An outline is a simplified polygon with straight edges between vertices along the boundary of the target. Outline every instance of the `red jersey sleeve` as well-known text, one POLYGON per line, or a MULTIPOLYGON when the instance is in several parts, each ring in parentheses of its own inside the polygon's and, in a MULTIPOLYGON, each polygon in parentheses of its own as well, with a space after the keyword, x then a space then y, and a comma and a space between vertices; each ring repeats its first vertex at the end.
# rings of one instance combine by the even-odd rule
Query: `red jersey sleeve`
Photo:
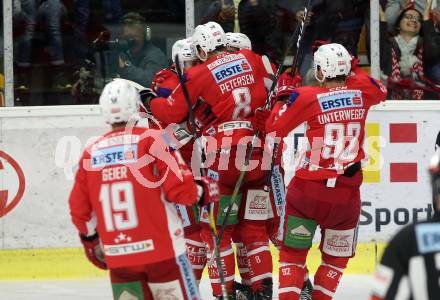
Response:
POLYGON ((270 116, 266 122, 266 132, 276 132, 276 136, 281 137, 285 137, 294 129, 307 120, 310 114, 310 107, 311 101, 308 101, 307 96, 302 93, 300 89, 295 89, 287 102, 288 103, 277 102, 274 107, 270 116))
MULTIPOLYGON (((167 124, 174 123, 179 123, 183 122, 186 118, 188 114, 188 108, 183 91, 183 87, 179 84, 173 91, 171 95, 166 98, 157 98, 152 100, 150 104, 150 108, 152 113, 158 120, 163 122, 167 124)), ((203 83, 198 82, 198 80, 192 79, 190 78, 194 78, 192 70, 190 70, 186 76, 187 80, 186 80, 185 84, 188 90, 190 101, 193 106, 196 102, 197 99, 193 95, 199 95, 203 83)))
POLYGON ((184 161, 180 154, 177 150, 170 150, 164 139, 158 136, 154 141, 150 148, 150 152, 156 159, 156 165, 160 178, 165 178, 162 187, 166 198, 169 202, 187 205, 195 204, 197 200, 197 188, 191 171, 184 161))
POLYGON ((387 89, 385 85, 379 80, 377 80, 369 76, 369 75, 366 71, 359 67, 357 67, 353 71, 352 75, 348 79, 347 85, 356 87, 361 89, 363 94, 364 99, 366 99, 368 106, 376 105, 385 100, 387 96, 387 89))
POLYGON ((93 235, 96 231, 96 217, 94 213, 89 195, 87 176, 86 172, 84 168, 84 164, 87 158, 85 152, 79 163, 79 168, 76 174, 73 188, 70 194, 69 201, 70 212, 72 221, 78 230, 80 234, 87 236, 93 235))

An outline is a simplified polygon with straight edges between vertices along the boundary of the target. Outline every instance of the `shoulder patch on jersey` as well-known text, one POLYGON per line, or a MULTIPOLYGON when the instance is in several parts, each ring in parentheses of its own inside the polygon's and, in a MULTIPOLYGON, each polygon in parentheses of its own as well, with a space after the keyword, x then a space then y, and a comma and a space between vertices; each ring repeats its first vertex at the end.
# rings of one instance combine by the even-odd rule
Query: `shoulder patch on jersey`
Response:
POLYGON ((377 81, 371 77, 369 77, 371 83, 383 92, 383 93, 387 93, 387 88, 382 82, 378 81, 377 81))
POLYGON ((287 106, 289 106, 290 107, 296 100, 299 96, 300 94, 298 91, 294 90, 291 94, 287 102, 287 106))
POLYGON ((436 223, 423 223, 415 225, 415 231, 418 249, 421 254, 433 252, 440 252, 440 224, 436 223))
POLYGON ((337 91, 332 91, 324 93, 318 94, 317 98, 322 112, 326 112, 346 108, 363 107, 363 103, 362 92, 359 90, 335 90, 337 91))

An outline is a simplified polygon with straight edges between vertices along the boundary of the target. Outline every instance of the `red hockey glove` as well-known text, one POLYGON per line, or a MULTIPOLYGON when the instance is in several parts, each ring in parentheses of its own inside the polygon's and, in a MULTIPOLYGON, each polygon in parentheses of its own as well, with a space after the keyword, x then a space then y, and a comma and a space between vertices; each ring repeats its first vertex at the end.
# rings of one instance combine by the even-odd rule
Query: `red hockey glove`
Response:
POLYGON ((254 130, 258 130, 260 132, 265 133, 266 131, 265 125, 267 120, 270 117, 271 111, 268 109, 259 108, 255 111, 255 115, 253 120, 252 123, 254 130))
POLYGON ((107 268, 107 264, 106 266, 104 255, 99 241, 99 237, 97 233, 95 235, 88 237, 85 236, 80 234, 80 238, 84 248, 85 252, 86 255, 89 261, 97 267, 101 269, 106 270, 107 268))
POLYGON ((359 63, 359 59, 357 57, 353 56, 351 58, 351 71, 355 71, 359 66, 358 67, 359 63))
POLYGON ((277 100, 283 100, 282 98, 286 96, 290 96, 290 95, 293 91, 293 90, 301 85, 302 81, 301 75, 299 73, 294 76, 293 77, 290 73, 284 72, 286 73, 281 74, 279 78, 278 79, 275 96, 277 100))
POLYGON ((312 53, 315 53, 318 49, 320 46, 325 45, 330 43, 329 41, 323 40, 315 40, 312 45, 312 53))
POLYGON ((220 197, 220 193, 219 188, 217 182, 213 179, 209 177, 201 177, 196 179, 196 183, 197 183, 199 189, 198 202, 199 206, 204 206, 210 203, 217 202, 218 202, 220 197))
MULTIPOLYGON (((167 69, 163 69, 157 72, 154 77, 152 82, 152 86, 151 86, 154 92, 155 92, 158 94, 160 94, 161 90, 160 88, 163 82, 167 80, 172 77, 176 76, 176 73, 170 69, 168 67, 167 69)), ((167 97, 169 95, 163 95, 163 97, 167 97)))

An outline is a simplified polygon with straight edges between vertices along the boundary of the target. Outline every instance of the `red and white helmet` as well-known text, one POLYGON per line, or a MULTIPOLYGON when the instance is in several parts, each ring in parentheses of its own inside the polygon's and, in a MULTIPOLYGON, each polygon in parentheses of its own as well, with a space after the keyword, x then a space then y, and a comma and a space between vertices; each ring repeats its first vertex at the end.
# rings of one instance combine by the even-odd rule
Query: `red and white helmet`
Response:
POLYGON ((252 45, 250 40, 246 34, 240 33, 239 33, 230 32, 226 33, 226 46, 236 48, 240 50, 243 49, 247 49, 252 50, 252 45))
POLYGON ((115 79, 107 84, 102 91, 99 101, 102 113, 107 124, 111 124, 124 122, 128 122, 130 119, 138 117, 140 98, 139 92, 131 85, 127 81, 115 79))
POLYGON ((222 27, 218 23, 214 22, 209 22, 205 24, 199 25, 195 29, 193 34, 191 38, 191 46, 194 52, 201 61, 206 61, 208 55, 201 56, 197 48, 201 49, 207 54, 213 51, 222 46, 226 46, 226 38, 225 33, 222 27))
POLYGON ((351 70, 351 57, 349 53, 343 45, 335 43, 321 45, 314 54, 314 65, 315 77, 319 82, 323 82, 326 78, 329 79, 334 78, 341 75, 348 76, 351 70), (320 79, 318 76, 318 65, 324 76, 325 77, 320 79))
POLYGON ((172 59, 173 63, 176 63, 175 59, 176 55, 178 55, 180 63, 181 63, 181 68, 183 69, 186 62, 192 62, 197 58, 191 47, 191 41, 190 37, 185 39, 178 40, 173 44, 172 49, 172 59))

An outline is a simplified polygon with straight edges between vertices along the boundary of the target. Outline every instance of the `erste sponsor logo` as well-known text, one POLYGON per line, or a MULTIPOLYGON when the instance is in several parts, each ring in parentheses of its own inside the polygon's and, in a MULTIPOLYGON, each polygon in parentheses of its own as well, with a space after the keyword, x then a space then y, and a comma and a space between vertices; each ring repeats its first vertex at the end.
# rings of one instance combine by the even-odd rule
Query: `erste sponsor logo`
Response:
POLYGON ((357 90, 343 90, 337 91, 329 92, 317 95, 318 101, 322 112, 326 112, 339 109, 359 107, 363 107, 362 91, 357 90))

